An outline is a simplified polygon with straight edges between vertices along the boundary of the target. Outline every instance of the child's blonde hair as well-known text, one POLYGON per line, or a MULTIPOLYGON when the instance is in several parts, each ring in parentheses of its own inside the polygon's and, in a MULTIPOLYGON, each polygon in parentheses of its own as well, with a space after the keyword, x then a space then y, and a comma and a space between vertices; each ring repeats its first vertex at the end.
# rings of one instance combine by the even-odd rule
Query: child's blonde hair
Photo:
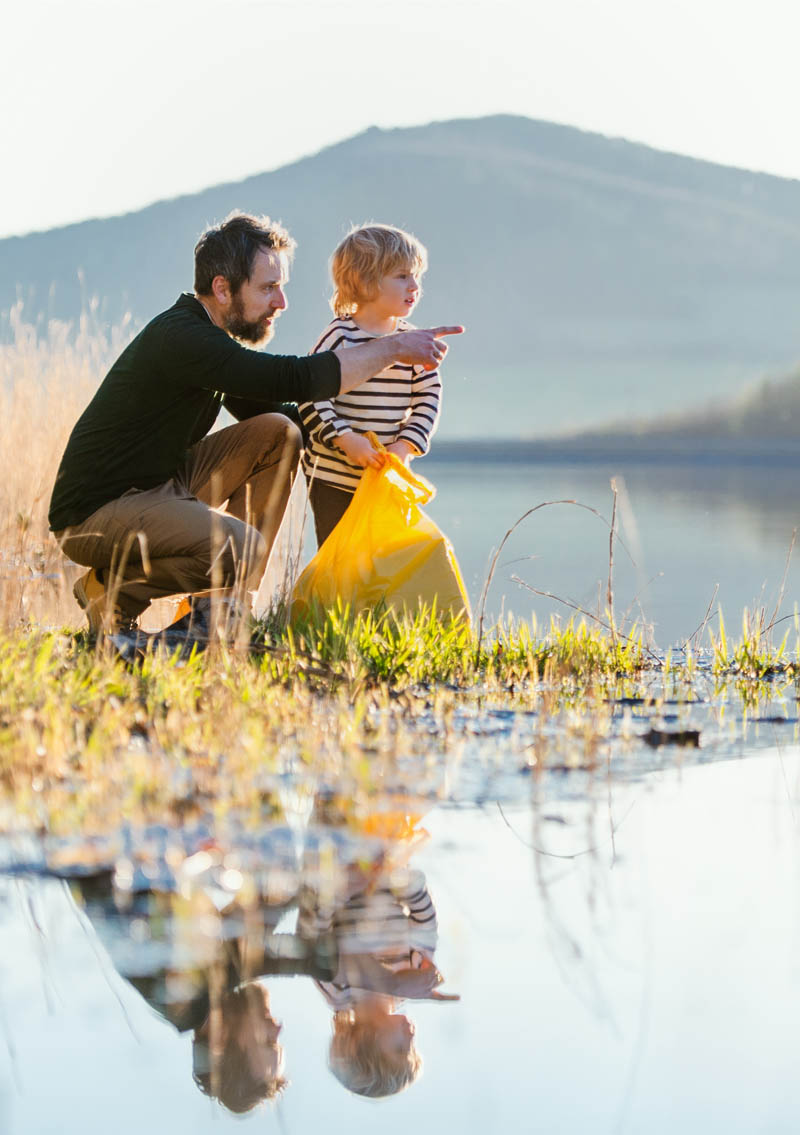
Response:
POLYGON ((352 1020, 349 1011, 338 1011, 334 1019, 334 1031, 329 1050, 329 1067, 336 1078, 351 1092, 369 1098, 380 1098, 396 1094, 406 1088, 418 1078, 423 1061, 412 1042, 406 1052, 387 1054, 376 1042, 375 1026, 352 1020))
POLYGON ((373 223, 353 228, 336 248, 331 259, 331 271, 334 287, 330 305, 338 318, 354 314, 358 306, 374 298, 379 280, 398 267, 405 267, 421 276, 427 270, 427 250, 417 238, 404 230, 383 224, 373 223))

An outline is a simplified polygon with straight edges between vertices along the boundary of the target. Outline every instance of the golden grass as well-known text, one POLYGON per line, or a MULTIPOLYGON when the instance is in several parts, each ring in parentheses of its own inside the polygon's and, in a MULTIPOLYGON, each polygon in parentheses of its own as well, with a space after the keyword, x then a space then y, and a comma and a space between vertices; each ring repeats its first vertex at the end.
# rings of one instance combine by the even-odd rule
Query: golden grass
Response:
POLYGON ((108 336, 90 326, 90 318, 85 316, 76 332, 67 324, 51 321, 43 331, 25 323, 20 305, 9 314, 10 341, 0 345, 0 568, 3 583, 0 604, 0 628, 8 630, 27 624, 80 624, 70 589, 79 569, 65 561, 49 534, 47 518, 50 494, 62 452, 73 425, 93 394, 103 374, 130 335, 130 327, 123 325, 108 336))
MULTIPOLYGON (((133 335, 134 329, 127 321, 107 333, 93 326, 90 314, 83 318, 78 328, 52 320, 43 331, 24 321, 21 305, 11 311, 8 321, 8 342, 0 343, 0 573, 2 588, 0 600, 0 631, 31 626, 83 628, 85 621, 72 596, 72 584, 84 570, 63 557, 50 534, 47 518, 50 495, 60 459, 70 433, 108 368, 133 335)), ((306 491, 299 478, 257 600, 257 610, 263 610, 286 588, 287 572, 294 572, 300 549, 306 491)), ((155 604, 142 624, 145 630, 155 630, 170 620, 174 604, 168 600, 155 604)))

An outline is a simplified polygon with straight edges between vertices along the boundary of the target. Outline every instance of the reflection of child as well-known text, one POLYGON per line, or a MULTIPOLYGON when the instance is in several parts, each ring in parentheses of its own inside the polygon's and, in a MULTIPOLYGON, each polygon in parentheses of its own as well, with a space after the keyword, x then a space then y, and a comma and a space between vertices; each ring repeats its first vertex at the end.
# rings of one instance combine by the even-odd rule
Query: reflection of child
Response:
MULTIPOLYGON (((303 458, 303 468, 309 483, 318 544, 322 543, 344 513, 366 465, 381 467, 382 458, 363 435, 372 430, 388 450, 407 463, 412 457, 426 453, 438 420, 441 387, 438 372, 395 363, 352 391, 328 401, 301 404, 299 412, 310 437, 303 458)), ((427 267, 427 251, 410 233, 385 225, 369 225, 353 229, 334 251, 331 263, 334 291, 331 303, 336 317, 327 327, 311 353, 344 347, 413 327, 406 321, 421 295, 420 280, 427 267)))
POLYGON ((379 1097, 394 1094, 415 1080, 422 1064, 414 1044, 414 1027, 407 1017, 394 1011, 403 999, 455 1000, 435 990, 443 979, 432 961, 437 941, 436 913, 421 872, 394 869, 372 884, 365 875, 355 882, 342 906, 327 905, 316 896, 301 897, 298 931, 307 940, 333 933, 338 947, 338 968, 333 980, 316 982, 334 1012, 330 1059, 331 1070, 345 1087, 362 1096, 379 1097))

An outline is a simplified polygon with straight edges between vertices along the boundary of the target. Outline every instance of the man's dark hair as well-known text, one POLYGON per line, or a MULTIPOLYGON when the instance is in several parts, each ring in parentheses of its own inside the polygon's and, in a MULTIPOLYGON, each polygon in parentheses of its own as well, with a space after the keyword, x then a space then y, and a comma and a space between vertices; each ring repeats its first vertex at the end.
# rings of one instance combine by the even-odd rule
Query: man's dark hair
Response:
POLYGON ((275 250, 287 253, 291 258, 296 244, 286 230, 266 216, 258 217, 234 211, 220 224, 205 230, 195 248, 195 273, 194 288, 197 295, 210 295, 213 280, 218 274, 226 278, 234 295, 251 276, 255 258, 260 250, 275 250))

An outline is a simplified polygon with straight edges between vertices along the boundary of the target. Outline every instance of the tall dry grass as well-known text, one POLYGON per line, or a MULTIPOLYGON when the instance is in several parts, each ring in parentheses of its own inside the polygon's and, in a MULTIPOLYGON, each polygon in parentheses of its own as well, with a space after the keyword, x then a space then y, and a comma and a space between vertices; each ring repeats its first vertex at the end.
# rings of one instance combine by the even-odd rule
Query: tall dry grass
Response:
MULTIPOLYGON (((4 340, 0 346, 0 631, 32 626, 84 626, 84 619, 72 596, 73 581, 84 570, 64 558, 49 531, 47 517, 50 495, 63 449, 73 427, 112 362, 130 340, 136 328, 127 320, 108 331, 97 325, 90 311, 77 326, 53 320, 41 328, 26 321, 21 303, 5 317, 4 340)), ((256 602, 259 614, 291 585, 301 553, 305 494, 304 485, 297 483, 256 602)), ((174 606, 163 600, 143 622, 145 629, 154 630, 170 619, 174 606)))
POLYGON ((111 360, 131 334, 131 326, 124 324, 107 334, 93 325, 91 314, 83 317, 78 327, 53 320, 43 328, 27 323, 21 303, 9 312, 6 341, 0 345, 0 580, 0 627, 6 630, 29 624, 53 625, 83 621, 70 592, 78 569, 64 559, 48 531, 47 517, 49 499, 58 464, 71 428, 90 399, 111 360))

